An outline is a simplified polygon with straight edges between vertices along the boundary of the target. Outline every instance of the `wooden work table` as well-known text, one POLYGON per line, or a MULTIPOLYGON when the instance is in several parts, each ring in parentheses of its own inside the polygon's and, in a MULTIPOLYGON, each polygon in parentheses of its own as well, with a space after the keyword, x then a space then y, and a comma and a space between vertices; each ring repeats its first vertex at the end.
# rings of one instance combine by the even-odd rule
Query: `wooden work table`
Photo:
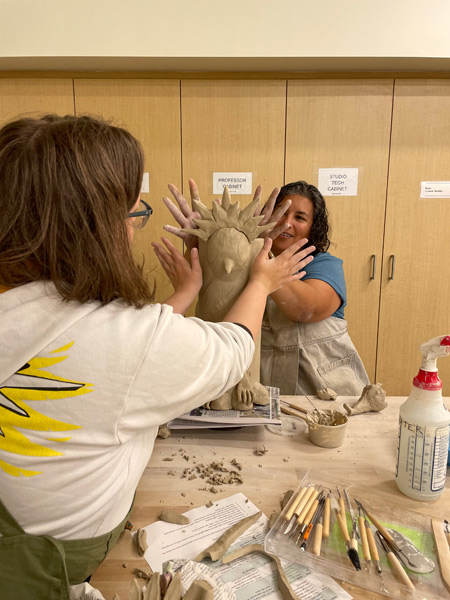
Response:
MULTIPOLYGON (((382 491, 390 505, 440 518, 450 518, 450 485, 448 477, 446 488, 439 500, 430 503, 411 500, 399 491, 394 480, 399 407, 406 398, 389 396, 387 408, 380 412, 372 412, 350 417, 344 444, 340 448, 326 449, 315 446, 309 441, 306 423, 300 421, 304 433, 294 437, 281 436, 268 431, 264 425, 230 430, 194 430, 174 431, 169 439, 157 439, 153 454, 144 472, 138 487, 131 519, 135 530, 154 522, 164 506, 182 512, 241 491, 268 516, 274 511, 280 511, 280 501, 284 492, 297 487, 299 480, 307 470, 332 475, 368 488, 375 495, 382 491), (185 468, 194 468, 196 463, 208 464, 214 461, 224 461, 224 465, 231 469, 234 457, 242 466, 243 483, 218 486, 218 494, 212 494, 204 480, 199 478, 190 480, 182 477, 185 468), (264 455, 255 455, 255 449, 264 445, 267 451, 264 455)), ((147 563, 137 554, 129 532, 125 530, 118 543, 92 577, 91 584, 99 589, 108 600, 117 592, 122 600, 126 600, 135 567, 148 569, 147 563)), ((385 597, 342 582, 343 587, 357 600, 380 599, 385 597)), ((353 402, 356 398, 340 397, 336 402, 314 401, 319 408, 341 407, 344 402, 353 402)), ((303 397, 288 396, 282 398, 305 408, 310 408, 303 397)))

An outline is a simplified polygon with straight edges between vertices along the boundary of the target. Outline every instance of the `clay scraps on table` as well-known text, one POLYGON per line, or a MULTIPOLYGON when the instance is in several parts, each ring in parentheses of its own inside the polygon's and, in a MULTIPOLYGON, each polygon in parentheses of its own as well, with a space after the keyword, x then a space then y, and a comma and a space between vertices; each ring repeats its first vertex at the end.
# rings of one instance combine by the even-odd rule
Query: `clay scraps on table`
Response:
POLYGON ((231 544, 245 531, 252 525, 258 521, 262 513, 259 511, 253 515, 243 518, 223 533, 217 541, 199 554, 194 560, 198 562, 207 557, 214 561, 218 560, 223 557, 231 544))
POLYGON ((334 401, 337 397, 337 393, 333 390, 330 388, 322 388, 324 389, 317 390, 316 394, 319 399, 324 400, 334 401))
MULTIPOLYGON (((205 480, 209 485, 220 485, 238 483, 242 483, 243 481, 242 475, 238 472, 234 470, 230 470, 225 466, 223 461, 216 461, 207 465, 201 464, 197 464, 193 467, 184 469, 182 477, 190 480, 198 477, 205 480)), ((230 463, 234 464, 238 469, 242 466, 233 462, 234 458, 230 463)))
POLYGON ((158 519, 169 523, 182 525, 186 525, 190 523, 190 521, 188 517, 184 515, 171 510, 166 509, 161 512, 158 519))
POLYGON ((252 552, 260 552, 271 558, 275 562, 278 572, 279 578, 278 585, 279 583, 279 588, 284 600, 298 600, 297 596, 292 589, 289 583, 284 570, 278 557, 265 551, 264 546, 260 544, 250 544, 234 551, 222 559, 222 564, 227 564, 238 558, 239 558, 252 552))
POLYGON ((145 552, 148 548, 146 529, 138 529, 135 538, 138 552, 142 557, 145 553, 145 552))

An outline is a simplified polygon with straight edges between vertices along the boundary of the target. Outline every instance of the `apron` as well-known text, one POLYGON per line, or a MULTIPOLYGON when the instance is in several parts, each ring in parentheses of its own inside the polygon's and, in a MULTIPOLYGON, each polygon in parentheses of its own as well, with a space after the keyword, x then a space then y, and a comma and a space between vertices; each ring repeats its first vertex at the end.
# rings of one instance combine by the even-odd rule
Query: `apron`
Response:
POLYGON ((94 571, 117 541, 124 528, 131 510, 120 524, 110 532, 93 538, 70 540, 59 540, 49 536, 36 536, 25 533, 0 500, 0 539, 0 600, 69 600, 69 586, 84 582, 94 571))
POLYGON ((318 389, 331 388, 339 395, 360 396, 364 386, 370 383, 362 361, 348 333, 347 322, 343 319, 331 317, 316 323, 303 323, 291 320, 281 311, 273 300, 268 297, 262 327, 261 356, 261 384, 280 388, 280 395, 299 395, 306 394, 315 395, 318 389))

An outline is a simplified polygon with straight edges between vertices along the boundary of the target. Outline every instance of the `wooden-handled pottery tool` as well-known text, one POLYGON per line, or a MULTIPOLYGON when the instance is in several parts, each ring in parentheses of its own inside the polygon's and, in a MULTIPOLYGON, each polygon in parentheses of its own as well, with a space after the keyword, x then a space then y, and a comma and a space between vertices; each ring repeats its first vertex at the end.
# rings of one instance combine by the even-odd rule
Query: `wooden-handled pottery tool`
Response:
POLYGON ((436 518, 432 518, 432 527, 436 544, 442 578, 447 588, 450 590, 450 549, 447 541, 445 532, 443 530, 441 521, 436 518))
POLYGON ((344 538, 347 549, 347 554, 349 558, 356 570, 361 570, 360 560, 359 559, 358 553, 353 547, 352 549, 351 543, 346 524, 339 511, 337 514, 337 520, 342 534, 344 538))
POLYGON ((385 539, 381 534, 379 530, 377 530, 376 534, 380 543, 383 548, 390 563, 393 569, 398 575, 404 584, 411 590, 415 590, 415 587, 401 564, 397 557, 388 545, 385 539))
POLYGON ((318 505, 307 527, 303 536, 303 540, 300 549, 302 550, 306 550, 307 545, 310 538, 310 535, 314 528, 318 526, 318 522, 322 515, 325 497, 322 494, 318 503, 318 505))
POLYGON ((284 533, 289 534, 296 527, 296 523, 299 516, 302 512, 305 506, 309 501, 312 495, 314 494, 315 490, 314 486, 310 486, 306 488, 306 489, 295 509, 292 514, 290 521, 284 533))
POLYGON ((330 527, 331 505, 331 499, 330 497, 331 493, 330 489, 325 499, 323 515, 323 526, 322 537, 325 539, 329 538, 330 532, 330 527))
POLYGON ((419 567, 414 561, 410 559, 398 545, 395 541, 392 536, 376 517, 371 513, 365 509, 363 505, 359 501, 355 499, 355 501, 361 508, 369 520, 373 523, 377 530, 382 536, 392 549, 401 557, 403 562, 407 563, 408 568, 414 570, 419 567))

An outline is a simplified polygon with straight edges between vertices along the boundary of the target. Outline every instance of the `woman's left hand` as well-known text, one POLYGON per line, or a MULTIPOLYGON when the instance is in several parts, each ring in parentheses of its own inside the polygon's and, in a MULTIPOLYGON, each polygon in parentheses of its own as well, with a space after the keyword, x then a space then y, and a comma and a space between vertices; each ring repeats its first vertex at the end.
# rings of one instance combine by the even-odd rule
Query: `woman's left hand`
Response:
POLYGON ((182 293, 190 297, 194 300, 201 288, 202 284, 202 272, 199 260, 197 248, 192 248, 190 255, 191 261, 190 263, 168 239, 163 237, 161 238, 167 249, 167 250, 161 245, 155 242, 152 243, 155 253, 163 269, 171 281, 176 293, 182 293))
POLYGON ((260 227, 269 223, 274 223, 273 229, 264 230, 259 237, 274 239, 289 227, 285 223, 277 228, 276 225, 287 210, 291 204, 291 200, 287 200, 283 202, 274 210, 276 199, 281 188, 275 188, 271 193, 262 210, 260 201, 262 189, 260 184, 256 189, 254 194, 253 201, 258 199, 259 203, 255 209, 254 216, 264 215, 259 223, 260 227))

